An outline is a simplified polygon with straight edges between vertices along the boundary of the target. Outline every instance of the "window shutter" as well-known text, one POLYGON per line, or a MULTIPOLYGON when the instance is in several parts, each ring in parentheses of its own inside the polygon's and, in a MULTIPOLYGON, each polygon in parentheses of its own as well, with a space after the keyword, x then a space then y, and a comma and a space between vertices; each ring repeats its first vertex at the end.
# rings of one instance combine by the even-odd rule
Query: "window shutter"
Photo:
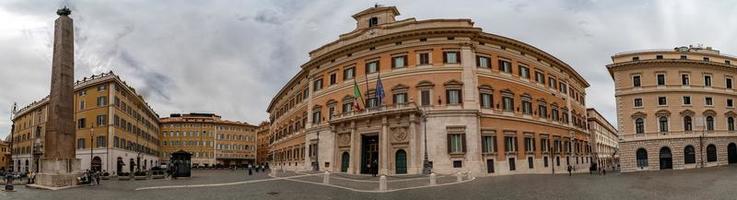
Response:
POLYGON ((409 66, 409 60, 407 55, 404 55, 403 57, 404 63, 404 67, 409 66))
POLYGON ((450 153, 451 153, 451 134, 447 134, 447 152, 450 153))
POLYGON ((396 68, 396 59, 399 57, 393 57, 391 60, 392 66, 391 64, 392 68, 396 68))
POLYGON ((458 90, 458 103, 461 104, 463 103, 462 94, 462 90, 458 90))
POLYGON ((447 60, 447 52, 443 52, 443 63, 448 63, 447 60))
POLYGON ((466 134, 461 134, 461 138, 462 152, 464 152, 465 154, 466 150, 466 134))
POLYGON ((480 56, 476 56, 476 66, 478 67, 482 66, 480 64, 480 56))
POLYGON ((460 64, 461 62, 460 56, 461 56, 460 52, 457 52, 456 55, 455 60, 456 58, 456 63, 460 64))
POLYGON ((448 90, 446 90, 446 102, 449 103, 450 103, 450 91, 448 90))

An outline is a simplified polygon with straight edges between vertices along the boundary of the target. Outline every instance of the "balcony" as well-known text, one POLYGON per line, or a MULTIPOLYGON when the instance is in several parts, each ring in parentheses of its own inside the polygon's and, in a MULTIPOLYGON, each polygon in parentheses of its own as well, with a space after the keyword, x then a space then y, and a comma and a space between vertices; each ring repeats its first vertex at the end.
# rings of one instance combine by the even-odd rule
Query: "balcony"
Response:
POLYGON ((330 124, 352 121, 353 120, 367 118, 382 116, 386 115, 405 114, 414 113, 419 114, 423 113, 418 106, 414 103, 404 103, 406 104, 385 105, 369 108, 361 111, 357 111, 338 114, 333 116, 329 121, 330 124))

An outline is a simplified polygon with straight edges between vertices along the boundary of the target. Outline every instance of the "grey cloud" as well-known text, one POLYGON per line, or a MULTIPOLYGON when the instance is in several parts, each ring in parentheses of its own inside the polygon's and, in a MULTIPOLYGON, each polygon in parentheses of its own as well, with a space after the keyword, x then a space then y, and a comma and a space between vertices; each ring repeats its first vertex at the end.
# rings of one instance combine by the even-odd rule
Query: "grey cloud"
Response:
MULTIPOLYGON (((0 115, 0 138, 9 132, 9 108, 13 101, 25 105, 48 94, 54 12, 61 5, 71 5, 77 33, 77 78, 112 70, 144 96, 152 107, 162 116, 175 112, 215 112, 229 119, 257 123, 267 118, 266 107, 274 94, 299 70, 299 66, 308 60, 308 52, 338 38, 340 34, 353 30, 355 23, 351 15, 376 3, 333 0, 310 1, 292 0, 260 1, 128 1, 120 2, 78 1, 13 0, 0 2, 0 10, 18 18, 3 19, 8 21, 32 19, 40 23, 18 26, 14 34, 0 33, 0 62, 4 73, 0 73, 0 115)), ((736 28, 724 25, 737 23, 737 1, 709 1, 696 3, 689 1, 608 1, 586 0, 517 1, 502 0, 498 1, 461 1, 457 3, 418 1, 379 1, 379 5, 396 5, 401 13, 398 19, 470 18, 485 31, 517 39, 542 49, 568 63, 590 82, 587 104, 597 109, 616 125, 613 82, 604 66, 611 62, 610 56, 616 52, 636 49, 669 48, 698 42, 713 46, 725 53, 737 54, 736 28)))

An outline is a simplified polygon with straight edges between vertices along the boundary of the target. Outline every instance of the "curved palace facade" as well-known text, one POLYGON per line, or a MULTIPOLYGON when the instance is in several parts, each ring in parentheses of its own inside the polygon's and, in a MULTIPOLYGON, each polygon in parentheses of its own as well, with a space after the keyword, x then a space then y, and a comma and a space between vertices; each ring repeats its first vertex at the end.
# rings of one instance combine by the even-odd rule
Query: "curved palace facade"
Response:
POLYGON ((623 172, 647 170, 682 169, 723 165, 737 162, 737 131, 735 131, 735 99, 734 81, 737 74, 733 62, 737 62, 737 58, 722 54, 710 48, 692 47, 679 47, 672 50, 653 50, 619 53, 612 57, 613 63, 607 66, 615 82, 618 119, 620 134, 621 167, 623 172))
POLYGON ((477 175, 489 175, 531 173, 563 173, 570 164, 580 171, 586 171, 591 161, 590 137, 586 127, 585 90, 589 85, 572 67, 544 51, 516 40, 483 32, 468 19, 395 20, 399 13, 395 7, 374 7, 352 15, 358 22, 355 30, 341 35, 339 39, 310 52, 311 59, 301 66, 301 70, 278 92, 269 105, 271 137, 269 147, 272 167, 293 170, 316 170, 362 174, 375 173, 392 175, 423 173, 423 162, 426 154, 434 172, 444 174, 467 171, 477 175), (379 79, 384 90, 376 90, 379 79))

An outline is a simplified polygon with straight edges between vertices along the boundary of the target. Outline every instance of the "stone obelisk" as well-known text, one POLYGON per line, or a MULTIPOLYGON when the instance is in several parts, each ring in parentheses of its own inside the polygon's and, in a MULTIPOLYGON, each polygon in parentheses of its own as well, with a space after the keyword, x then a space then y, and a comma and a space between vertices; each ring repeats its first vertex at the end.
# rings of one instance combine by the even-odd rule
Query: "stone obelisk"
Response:
POLYGON ((42 187, 57 188, 62 188, 68 186, 72 186, 77 184, 77 178, 80 174, 80 161, 76 159, 75 152, 74 87, 74 38, 73 21, 69 16, 72 11, 65 7, 56 11, 59 16, 55 21, 51 83, 48 107, 48 118, 44 140, 44 152, 39 173, 37 176, 36 184, 42 187))

